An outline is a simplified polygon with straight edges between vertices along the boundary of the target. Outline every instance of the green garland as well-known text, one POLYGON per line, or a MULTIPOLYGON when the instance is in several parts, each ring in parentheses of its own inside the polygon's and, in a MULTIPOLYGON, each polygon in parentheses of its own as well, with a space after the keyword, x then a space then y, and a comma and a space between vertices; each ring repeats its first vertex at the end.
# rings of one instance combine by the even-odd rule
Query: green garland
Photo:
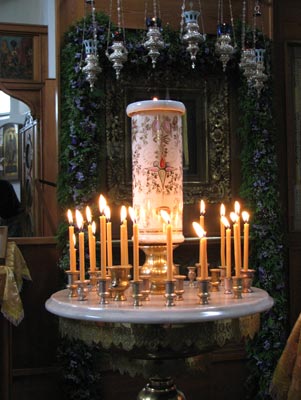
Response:
MULTIPOLYGON (((256 271, 256 284, 269 292, 274 299, 276 305, 262 317, 262 327, 255 340, 248 343, 247 349, 251 371, 247 391, 252 399, 268 399, 269 382, 286 340, 287 293, 285 285, 286 279, 284 260, 284 253, 278 182, 278 168, 276 156, 276 137, 272 111, 272 82, 269 81, 260 97, 248 91, 244 79, 241 79, 241 87, 239 99, 241 119, 239 133, 242 144, 242 182, 241 194, 252 213, 252 265, 256 271)), ((58 200, 62 210, 90 204, 94 208, 97 193, 106 191, 105 163, 107 162, 105 151, 106 147, 101 145, 106 139, 106 127, 103 114, 106 78, 110 77, 112 82, 115 73, 105 54, 107 36, 108 18, 102 14, 96 14, 99 44, 99 61, 103 71, 100 75, 94 90, 91 91, 81 69, 82 40, 83 32, 92 34, 91 19, 80 21, 67 32, 61 54, 61 103, 60 162, 60 171, 58 185, 58 200)), ((178 33, 168 29, 164 31, 164 42, 170 44, 162 52, 154 72, 142 43, 145 38, 145 31, 125 31, 128 51, 128 61, 121 73, 121 81, 123 74, 135 81, 136 72, 145 74, 146 84, 155 81, 164 83, 184 79, 191 64, 190 59, 180 42, 178 33)), ((205 77, 210 74, 222 74, 221 64, 214 54, 214 40, 208 39, 197 56, 197 74, 205 77)), ((67 226, 64 222, 59 233, 59 241, 66 252, 66 238, 67 226)), ((227 70, 228 75, 238 74, 238 60, 233 59, 227 70)), ((62 267, 67 269, 68 257, 67 252, 61 261, 62 267)), ((86 392, 81 398, 94 398, 91 393, 86 392)), ((92 373, 91 368, 87 363, 87 372, 92 373)), ((72 374, 77 374, 73 369, 72 374)))
POLYGON ((278 166, 276 155, 277 136, 273 120, 272 83, 269 83, 258 98, 255 93, 250 96, 250 91, 243 85, 240 91, 241 122, 240 133, 242 144, 242 181, 241 194, 249 206, 252 212, 252 244, 251 265, 256 270, 255 284, 267 291, 273 298, 275 303, 272 309, 261 316, 262 322, 260 331, 254 340, 248 343, 249 366, 252 372, 248 381, 248 392, 251 399, 269 399, 269 384, 287 338, 288 314, 285 256, 283 229, 283 224, 279 194, 278 166))

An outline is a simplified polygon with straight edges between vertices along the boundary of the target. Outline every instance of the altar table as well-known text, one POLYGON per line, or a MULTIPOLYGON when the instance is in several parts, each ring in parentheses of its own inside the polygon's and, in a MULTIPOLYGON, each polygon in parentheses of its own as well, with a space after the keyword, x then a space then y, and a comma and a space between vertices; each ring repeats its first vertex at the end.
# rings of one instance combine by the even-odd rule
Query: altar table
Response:
MULTIPOLYGON (((118 352, 118 357, 112 357, 113 367, 134 376, 143 372, 143 376, 148 377, 154 373, 160 373, 158 364, 146 364, 145 360, 158 361, 177 359, 177 362, 170 362, 168 368, 179 370, 180 365, 178 360, 183 359, 184 367, 192 363, 195 356, 221 346, 230 341, 239 342, 242 338, 253 337, 260 327, 260 314, 273 306, 273 299, 264 291, 258 288, 253 288, 253 293, 243 294, 242 299, 234 299, 233 295, 225 295, 222 289, 218 292, 211 292, 209 304, 205 305, 200 305, 196 288, 189 287, 187 283, 184 287, 184 301, 177 301, 174 307, 166 307, 163 295, 152 295, 150 301, 145 301, 141 307, 133 307, 133 300, 129 291, 126 301, 111 301, 108 305, 99 304, 99 295, 95 292, 90 292, 86 300, 82 301, 68 297, 68 290, 63 290, 54 294, 47 300, 46 305, 47 310, 60 317, 60 330, 62 335, 72 339, 82 340, 87 344, 97 344, 101 348, 111 354, 118 352)), ((162 371, 166 373, 166 368, 162 365, 162 371)))

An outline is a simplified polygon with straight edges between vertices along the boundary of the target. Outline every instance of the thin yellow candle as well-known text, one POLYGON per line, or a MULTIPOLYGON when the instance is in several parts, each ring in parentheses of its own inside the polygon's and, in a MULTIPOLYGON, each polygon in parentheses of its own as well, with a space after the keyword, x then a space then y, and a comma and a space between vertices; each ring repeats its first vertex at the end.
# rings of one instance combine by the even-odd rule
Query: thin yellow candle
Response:
POLYGON ((249 248, 249 213, 245 211, 242 212, 242 216, 244 223, 244 258, 243 267, 244 271, 247 271, 248 269, 249 248))
POLYGON ((223 223, 226 229, 226 278, 230 278, 232 274, 231 273, 231 229, 230 224, 228 220, 225 216, 222 216, 221 219, 222 223, 223 223))
POLYGON ((200 225, 202 229, 205 229, 204 219, 205 215, 205 204, 204 200, 201 200, 200 205, 200 225))
POLYGON ((126 235, 127 225, 125 221, 126 221, 126 207, 124 206, 121 207, 120 216, 121 220, 120 231, 120 247, 121 257, 120 255, 121 261, 121 265, 128 265, 128 261, 126 257, 127 251, 126 253, 127 244, 126 235))
POLYGON ((96 228, 96 224, 94 220, 91 225, 92 230, 91 243, 90 262, 90 268, 91 272, 94 272, 96 269, 96 240, 95 236, 96 228))
POLYGON ((106 218, 104 214, 104 212, 106 205, 106 201, 103 195, 100 195, 99 202, 99 209, 101 214, 99 218, 100 222, 100 233, 101 253, 101 278, 105 280, 106 274, 106 218))
POLYGON ((80 275, 80 280, 83 281, 85 280, 85 266, 84 239, 83 224, 83 219, 82 215, 79 210, 76 210, 76 219, 78 228, 80 231, 78 235, 79 239, 79 255, 80 275))
POLYGON ((207 241, 206 236, 205 238, 206 233, 201 226, 201 225, 196 222, 193 222, 193 227, 196 233, 200 239, 199 245, 200 245, 199 255, 200 273, 200 278, 203 279, 207 279, 208 275, 207 251, 207 241))
POLYGON ((239 267, 241 270, 242 265, 242 261, 241 246, 241 230, 240 211, 240 203, 237 201, 235 201, 234 208, 234 210, 237 216, 237 224, 238 234, 237 232, 238 238, 238 257, 239 267))
POLYGON ((173 251, 172 230, 172 226, 170 222, 170 216, 165 210, 161 210, 160 213, 163 219, 166 223, 166 235, 167 263, 167 280, 170 281, 173 279, 173 251))
POLYGON ((133 280, 138 282, 139 278, 139 232, 138 225, 136 221, 136 215, 134 209, 131 207, 129 207, 129 213, 131 218, 133 222, 133 271, 134 269, 133 276, 133 280))
POLYGON ((113 263, 112 252, 112 225, 110 220, 111 218, 111 212, 109 207, 107 205, 105 208, 106 223, 106 227, 107 247, 107 261, 108 267, 111 267, 113 263))
POLYGON ((67 212, 67 216, 69 224, 69 257, 70 267, 70 271, 73 272, 76 270, 76 261, 75 250, 74 237, 74 233, 73 218, 71 210, 69 209, 67 212))
POLYGON ((93 242, 92 223, 92 217, 91 210, 89 206, 87 206, 86 209, 86 216, 88 224, 88 241, 89 251, 90 267, 90 271, 93 272, 95 271, 95 266, 94 269, 91 260, 93 256, 92 254, 93 250, 93 242))
MULTIPOLYGON (((220 220, 220 229, 221 245, 220 250, 221 266, 224 267, 225 267, 225 226, 222 221, 222 219, 221 219, 220 220)), ((224 204, 221 204, 220 210, 220 214, 221 218, 225 215, 225 208, 224 204)))
POLYGON ((239 242, 237 218, 237 214, 233 212, 231 212, 230 215, 230 217, 233 223, 233 227, 234 245, 234 249, 235 269, 235 276, 238 277, 240 276, 240 271, 239 254, 239 249, 238 251, 239 246, 239 242))

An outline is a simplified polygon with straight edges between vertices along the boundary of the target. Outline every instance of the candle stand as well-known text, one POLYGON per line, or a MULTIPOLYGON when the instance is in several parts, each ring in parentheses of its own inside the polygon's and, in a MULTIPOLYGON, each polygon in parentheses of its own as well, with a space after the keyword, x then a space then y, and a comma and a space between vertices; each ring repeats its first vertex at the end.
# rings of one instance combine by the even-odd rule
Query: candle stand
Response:
POLYGON ((100 303, 101 305, 108 304, 108 301, 109 293, 107 289, 107 288, 109 280, 106 276, 106 278, 98 278, 99 286, 99 291, 100 303))
POLYGON ((130 269, 133 267, 130 265, 122 265, 118 266, 112 266, 108 267, 109 274, 111 278, 111 283, 109 289, 109 291, 114 301, 124 301, 126 300, 125 291, 128 289, 129 285, 130 273, 130 269))
POLYGON ((209 299, 210 295, 209 291, 210 279, 205 279, 197 278, 199 288, 198 292, 198 296, 200 299, 200 304, 205 305, 209 304, 209 299))
POLYGON ((196 270, 196 266, 190 266, 186 268, 188 269, 189 286, 191 287, 194 287, 195 285, 195 280, 197 275, 196 270))
POLYGON ((77 289, 78 287, 76 283, 74 282, 78 281, 79 275, 79 271, 73 271, 69 270, 67 271, 66 271, 68 279, 67 289, 69 290, 69 297, 77 297, 77 289))
POLYGON ((186 277, 185 275, 176 275, 174 276, 175 282, 175 291, 174 289, 176 296, 176 301, 181 301, 183 300, 184 288, 184 281, 186 277))
MULTIPOLYGON (((146 386, 139 392, 138 400, 166 400, 185 400, 185 395, 177 389, 171 376, 183 377, 183 370, 190 374, 193 370, 200 371, 202 359, 199 355, 225 345, 229 341, 241 342, 242 338, 254 336, 260 325, 260 313, 271 308, 274 302, 266 292, 258 288, 253 288, 253 292, 244 294, 239 300, 220 291, 210 293, 209 303, 198 301, 199 292, 204 294, 209 289, 209 280, 197 281, 205 287, 198 290, 189 286, 189 281, 184 282, 185 298, 174 306, 166 306, 165 296, 151 295, 150 301, 143 301, 143 307, 135 307, 132 296, 133 286, 128 286, 128 300, 117 302, 110 298, 106 304, 100 304, 98 294, 93 291, 87 293, 86 301, 79 301, 75 298, 71 298, 67 289, 54 293, 46 303, 46 309, 59 317, 61 335, 72 339, 81 340, 88 344, 96 344, 100 352, 100 361, 132 376, 142 374, 147 380, 146 386)), ((168 295, 173 294, 174 281, 166 281, 166 291, 168 295)), ((175 297, 171 297, 168 301, 172 302, 175 297)))
POLYGON ((241 270, 242 284, 242 292, 245 293, 252 293, 252 284, 254 276, 255 271, 254 269, 250 269, 246 270, 242 269, 244 270, 241 270))
POLYGON ((233 282, 232 277, 225 277, 224 280, 224 293, 228 295, 234 294, 233 293, 232 289, 233 287, 233 282))
POLYGON ((98 289, 98 272, 96 271, 89 271, 90 288, 91 291, 97 291, 98 289))
POLYGON ((137 307, 142 305, 141 299, 142 301, 143 295, 141 292, 141 288, 143 281, 141 280, 137 280, 139 281, 131 281, 132 291, 133 304, 136 308, 137 307))
POLYGON ((88 280, 80 281, 82 280, 78 280, 74 282, 77 286, 77 289, 78 297, 77 297, 79 301, 83 301, 87 300, 88 290, 88 284, 91 282, 88 280))
POLYGON ((219 268, 212 268, 210 269, 211 279, 211 290, 214 292, 219 291, 220 281, 221 283, 220 279, 221 269, 219 268))
POLYGON ((231 279, 233 279, 233 287, 234 298, 237 299, 241 299, 242 297, 242 283, 243 279, 239 276, 240 277, 235 276, 231 279))
POLYGON ((165 297, 166 301, 165 305, 168 307, 170 307, 175 306, 175 302, 174 302, 176 295, 174 291, 175 287, 175 279, 171 280, 166 280, 165 283, 165 297))

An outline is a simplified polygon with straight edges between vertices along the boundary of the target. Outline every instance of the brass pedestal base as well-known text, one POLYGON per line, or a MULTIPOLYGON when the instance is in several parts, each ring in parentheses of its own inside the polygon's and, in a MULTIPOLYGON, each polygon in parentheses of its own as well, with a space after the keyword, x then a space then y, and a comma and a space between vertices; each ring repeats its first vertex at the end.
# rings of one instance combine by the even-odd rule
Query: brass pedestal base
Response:
POLYGON ((150 378, 149 382, 146 387, 141 390, 138 395, 137 400, 186 400, 184 394, 178 390, 177 390, 176 386, 171 378, 167 378, 153 377, 155 378, 150 378))

